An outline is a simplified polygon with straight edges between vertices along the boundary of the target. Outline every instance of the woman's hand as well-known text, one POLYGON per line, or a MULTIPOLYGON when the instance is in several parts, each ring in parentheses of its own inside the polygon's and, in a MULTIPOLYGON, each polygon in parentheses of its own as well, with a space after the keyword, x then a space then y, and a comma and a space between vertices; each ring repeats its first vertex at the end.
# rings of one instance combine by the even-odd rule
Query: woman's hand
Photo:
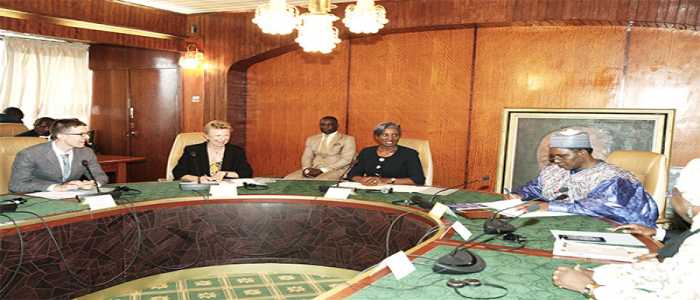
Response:
POLYGON ((215 181, 221 181, 226 177, 227 173, 227 172, 220 171, 216 173, 215 172, 214 176, 210 177, 215 181))
POLYGON ((591 284, 595 284, 592 278, 593 274, 593 270, 582 269, 577 265, 573 268, 563 266, 557 267, 553 274, 552 279, 555 286, 566 289, 582 293, 585 291, 587 285, 591 284))
POLYGON ((375 186, 384 184, 384 183, 380 177, 375 177, 365 176, 360 179, 360 183, 367 186, 375 186))

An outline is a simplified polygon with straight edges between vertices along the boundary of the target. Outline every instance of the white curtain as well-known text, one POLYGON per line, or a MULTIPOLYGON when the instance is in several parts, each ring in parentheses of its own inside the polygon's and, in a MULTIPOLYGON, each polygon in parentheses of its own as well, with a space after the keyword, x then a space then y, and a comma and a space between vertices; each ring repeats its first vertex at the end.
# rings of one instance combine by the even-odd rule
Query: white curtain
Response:
POLYGON ((0 51, 0 107, 4 108, 10 106, 18 107, 25 113, 24 122, 27 127, 32 128, 32 123, 36 118, 45 116, 55 118, 77 118, 88 124, 90 118, 91 99, 92 89, 92 74, 88 66, 88 45, 76 43, 56 42, 17 38, 4 37, 4 50, 0 51))

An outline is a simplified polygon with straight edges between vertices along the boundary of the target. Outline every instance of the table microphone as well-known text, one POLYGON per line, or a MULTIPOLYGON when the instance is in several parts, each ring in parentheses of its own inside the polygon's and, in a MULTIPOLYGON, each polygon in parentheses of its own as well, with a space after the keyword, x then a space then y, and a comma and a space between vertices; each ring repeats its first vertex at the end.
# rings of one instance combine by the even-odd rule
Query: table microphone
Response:
MULTIPOLYGON (((464 246, 489 233, 485 231, 480 234, 467 240, 456 246, 454 250, 447 254, 439 258, 433 266, 433 271, 437 273, 462 274, 476 273, 485 269, 486 265, 485 261, 479 256, 473 253, 466 248, 464 246)), ((537 204, 528 207, 528 212, 537 210, 541 207, 537 204)), ((507 225, 513 220, 514 220, 526 213, 523 213, 503 223, 507 225)))
POLYGON ((89 162, 86 160, 82 160, 81 163, 85 168, 88 172, 89 174, 92 178, 95 183, 97 193, 99 194, 101 193, 100 189, 99 184, 96 179, 96 178, 89 167, 89 162))
POLYGON ((414 204, 424 209, 429 210, 434 206, 440 193, 447 190, 460 187, 464 187, 470 184, 480 182, 487 182, 490 180, 490 176, 484 176, 480 178, 465 182, 449 187, 441 189, 434 193, 429 200, 426 200, 422 197, 418 195, 414 195, 410 197, 410 204, 414 204))
POLYGON ((526 203, 515 206, 502 209, 496 212, 484 223, 483 228, 484 232, 488 234, 500 234, 511 233, 516 230, 515 226, 510 224, 511 221, 518 218, 526 213, 533 212, 539 209, 540 205, 536 204, 532 205, 527 208, 527 211, 520 214, 513 218, 511 218, 506 221, 501 220, 496 218, 500 213, 506 210, 522 207, 530 203, 526 203))
POLYGON ((347 180, 347 176, 351 170, 353 168, 359 163, 359 159, 355 158, 351 162, 348 169, 347 169, 336 183, 330 186, 324 185, 319 186, 318 188, 320 192, 326 193, 330 187, 339 187, 339 185, 342 181, 347 180))

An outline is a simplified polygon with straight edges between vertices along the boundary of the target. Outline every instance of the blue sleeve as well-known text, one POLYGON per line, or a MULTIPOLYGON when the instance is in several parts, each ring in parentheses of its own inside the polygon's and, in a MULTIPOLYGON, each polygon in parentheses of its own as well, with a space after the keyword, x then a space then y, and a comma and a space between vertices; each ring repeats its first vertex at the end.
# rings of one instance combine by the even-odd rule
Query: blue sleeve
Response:
POLYGON ((549 207, 550 211, 566 212, 606 218, 621 224, 639 224, 656 229, 656 221, 658 217, 658 208, 655 201, 649 194, 645 192, 641 184, 638 182, 620 178, 615 178, 604 181, 588 194, 587 198, 572 202, 556 201, 550 202, 549 207))
POLYGON ((528 200, 539 199, 543 198, 542 195, 542 187, 539 181, 539 176, 524 185, 516 188, 512 190, 513 193, 521 196, 523 200, 527 201, 528 200))

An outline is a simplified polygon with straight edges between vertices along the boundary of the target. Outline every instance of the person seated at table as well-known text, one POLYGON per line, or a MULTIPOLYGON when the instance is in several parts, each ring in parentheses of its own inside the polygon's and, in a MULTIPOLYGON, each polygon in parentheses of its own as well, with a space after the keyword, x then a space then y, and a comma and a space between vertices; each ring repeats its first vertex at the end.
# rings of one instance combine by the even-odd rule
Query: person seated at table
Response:
POLYGON ((644 189, 640 181, 629 172, 618 167, 592 157, 592 149, 590 139, 587 133, 581 131, 566 129, 553 134, 550 139, 549 158, 551 163, 541 170, 538 177, 524 185, 513 190, 513 194, 508 198, 516 198, 520 197, 524 200, 544 200, 539 209, 557 212, 565 212, 607 218, 621 224, 639 224, 655 228, 658 215, 658 209, 655 201, 644 189))
POLYGON ((50 133, 49 129, 55 120, 49 117, 43 117, 36 119, 33 125, 34 127, 33 129, 17 134, 16 137, 44 137, 49 135, 50 133))
POLYGON ((22 193, 42 191, 65 191, 79 189, 92 189, 97 184, 102 185, 108 183, 108 178, 97 161, 96 156, 92 149, 85 147, 88 136, 88 126, 78 119, 59 119, 54 122, 50 129, 50 142, 40 144, 29 147, 18 152, 12 166, 12 172, 9 185, 9 191, 17 193, 22 193), (92 179, 87 168, 97 177, 92 179), (81 180, 81 178, 87 178, 93 180, 81 180), (88 166, 82 166, 85 161, 88 166))
POLYGON ((365 148, 359 153, 357 162, 348 173, 348 177, 352 180, 368 186, 372 186, 388 184, 417 185, 423 185, 425 181, 423 170, 417 150, 397 145, 401 136, 401 127, 393 122, 384 122, 377 125, 373 131, 374 138, 378 145, 365 148))
POLYGON ((15 107, 6 107, 0 115, 0 123, 22 123, 22 120, 24 116, 24 113, 19 108, 15 107))
POLYGON ((649 259, 630 264, 609 264, 590 269, 573 268, 561 266, 556 269, 553 274, 553 283, 558 287, 591 295, 596 299, 602 300, 609 299, 700 299, 700 285, 698 285, 698 271, 700 267, 700 187, 697 182, 700 177, 700 159, 694 159, 682 170, 678 183, 674 189, 672 200, 673 209, 687 221, 692 223, 690 230, 670 241, 663 247, 659 249, 655 256, 660 259, 649 259))
POLYGON ((173 176, 176 180, 196 182, 207 182, 220 181, 226 178, 232 179, 237 178, 248 178, 252 177, 253 171, 246 159, 244 149, 229 143, 232 126, 227 122, 218 120, 214 120, 207 123, 204 128, 204 132, 207 142, 186 146, 183 151, 183 153, 173 171, 173 176))
POLYGON ((307 138, 305 144, 305 149, 302 155, 301 162, 302 169, 296 170, 285 177, 285 179, 305 179, 336 180, 340 179, 345 173, 353 159, 356 147, 354 137, 347 135, 338 132, 338 120, 332 116, 326 116, 320 119, 320 126, 321 133, 307 138))

